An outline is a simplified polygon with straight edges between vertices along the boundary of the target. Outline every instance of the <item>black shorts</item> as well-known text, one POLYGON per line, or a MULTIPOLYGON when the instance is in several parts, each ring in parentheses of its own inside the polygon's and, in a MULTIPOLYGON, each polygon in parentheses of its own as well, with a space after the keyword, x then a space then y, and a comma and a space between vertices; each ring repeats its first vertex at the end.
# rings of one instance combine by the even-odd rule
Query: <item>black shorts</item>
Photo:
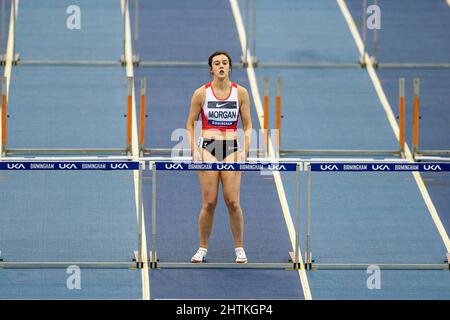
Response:
POLYGON ((221 161, 230 155, 239 150, 239 145, 237 140, 219 140, 200 138, 199 141, 199 146, 201 147, 210 153, 219 161, 221 161))

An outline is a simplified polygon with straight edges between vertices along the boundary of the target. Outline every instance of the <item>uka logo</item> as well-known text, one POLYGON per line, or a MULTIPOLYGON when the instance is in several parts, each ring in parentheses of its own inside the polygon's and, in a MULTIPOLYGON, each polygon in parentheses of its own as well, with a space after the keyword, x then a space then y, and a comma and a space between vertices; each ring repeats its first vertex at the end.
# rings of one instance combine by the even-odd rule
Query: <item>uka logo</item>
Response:
POLYGON ((283 165, 279 165, 269 164, 268 166, 268 170, 275 171, 286 171, 286 167, 283 165))
POLYGON ((339 171, 339 167, 338 169, 337 165, 320 165, 320 170, 325 171, 339 171))
POLYGON ((424 171, 442 171, 442 168, 438 165, 424 165, 423 167, 424 171))
POLYGON ((166 163, 165 165, 165 169, 170 170, 179 170, 183 169, 183 168, 182 164, 178 164, 166 163))
POLYGON ((388 165, 372 165, 371 167, 373 171, 390 171, 390 169, 388 165))
POLYGON ((77 166, 73 163, 60 163, 59 165, 58 163, 58 168, 62 170, 68 170, 77 169, 77 166))
POLYGON ((127 169, 129 168, 127 164, 123 163, 112 163, 111 165, 111 169, 115 170, 116 169, 127 169))
POLYGON ((17 163, 13 164, 15 163, 8 163, 7 165, 7 169, 10 170, 22 170, 26 169, 24 164, 17 163))
POLYGON ((229 164, 217 164, 217 169, 220 170, 235 170, 235 167, 233 165, 229 164))

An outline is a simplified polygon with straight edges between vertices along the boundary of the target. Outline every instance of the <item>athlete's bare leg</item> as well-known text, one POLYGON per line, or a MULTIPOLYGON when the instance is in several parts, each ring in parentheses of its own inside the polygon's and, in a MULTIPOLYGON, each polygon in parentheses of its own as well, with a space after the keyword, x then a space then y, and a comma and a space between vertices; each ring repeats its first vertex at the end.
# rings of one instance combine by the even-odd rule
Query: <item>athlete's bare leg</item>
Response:
MULTIPOLYGON (((219 171, 198 171, 198 175, 202 192, 202 206, 198 220, 199 246, 203 248, 208 248, 208 242, 212 230, 214 218, 214 211, 217 204, 219 180, 219 171)), ((207 151, 201 148, 199 151, 202 153, 202 162, 217 162, 216 158, 207 151)))
MULTIPOLYGON (((232 232, 235 243, 235 247, 243 247, 243 238, 244 226, 243 215, 242 210, 240 206, 240 195, 241 173, 240 171, 221 171, 220 176, 222 184, 223 192, 224 199, 228 209, 230 227, 232 232)), ((237 151, 224 159, 224 162, 237 162, 237 151)))

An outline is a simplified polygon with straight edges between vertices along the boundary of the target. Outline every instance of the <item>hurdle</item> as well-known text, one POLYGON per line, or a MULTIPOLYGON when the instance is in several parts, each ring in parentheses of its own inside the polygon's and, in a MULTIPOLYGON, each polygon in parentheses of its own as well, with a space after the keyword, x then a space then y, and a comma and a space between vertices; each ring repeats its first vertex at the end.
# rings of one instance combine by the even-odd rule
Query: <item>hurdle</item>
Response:
MULTIPOLYGON (((382 149, 367 150, 369 149, 358 149, 354 150, 346 149, 285 149, 281 148, 282 144, 281 134, 282 128, 282 122, 281 119, 285 118, 282 114, 281 93, 281 79, 279 76, 276 81, 276 107, 275 148, 275 156, 287 156, 291 155, 302 156, 312 155, 331 156, 395 156, 400 157, 404 156, 405 146, 404 131, 405 133, 405 118, 404 95, 404 79, 399 79, 399 119, 400 135, 398 149, 394 150, 382 149)), ((268 132, 269 114, 269 77, 264 77, 264 133, 268 132)), ((265 134, 264 150, 267 155, 269 152, 267 134, 265 134)))
POLYGON ((375 265, 381 269, 392 270, 450 270, 450 266, 449 262, 450 252, 444 255, 447 259, 440 263, 339 263, 319 263, 312 259, 311 242, 311 189, 312 172, 403 172, 450 172, 450 162, 446 163, 393 162, 389 161, 375 162, 360 161, 350 162, 305 162, 303 167, 307 174, 306 217, 306 240, 305 263, 305 269, 310 270, 365 270, 369 267, 375 265))
POLYGON ((133 127, 132 118, 132 114, 133 110, 132 105, 133 100, 132 97, 134 81, 133 77, 127 77, 127 93, 125 114, 126 122, 126 131, 125 148, 55 148, 51 149, 49 148, 45 149, 31 148, 7 148, 7 120, 9 116, 7 112, 7 85, 6 87, 7 79, 3 77, 1 81, 2 103, 1 121, 2 125, 1 156, 4 157, 22 155, 81 155, 79 154, 87 155, 87 154, 103 156, 108 155, 118 155, 131 156, 132 125, 133 127))
POLYGON ((157 161, 165 158, 157 158, 146 157, 139 160, 149 162, 148 167, 152 174, 152 237, 149 255, 149 267, 152 269, 211 269, 273 269, 298 270, 302 268, 300 261, 299 242, 299 225, 300 207, 299 203, 300 189, 300 172, 302 168, 302 164, 297 162, 282 162, 272 163, 268 162, 264 163, 260 162, 236 163, 200 163, 188 162, 166 161, 157 161), (296 194, 295 225, 295 243, 294 252, 286 252, 286 263, 273 262, 247 263, 243 264, 222 262, 218 263, 212 263, 206 262, 197 264, 189 262, 163 262, 158 260, 156 247, 157 237, 157 190, 156 186, 157 176, 157 171, 205 171, 271 171, 296 172, 296 194))
POLYGON ((75 265, 81 268, 98 269, 141 269, 144 267, 142 234, 143 226, 142 180, 142 172, 145 168, 145 163, 138 161, 124 161, 121 159, 105 161, 78 161, 74 161, 68 158, 62 161, 61 160, 35 159, 31 161, 25 158, 21 161, 0 160, 0 171, 104 171, 139 171, 139 182, 137 186, 137 203, 138 217, 137 228, 138 240, 137 238, 138 249, 130 254, 130 261, 9 261, 7 254, 0 258, 0 269, 48 269, 65 268, 75 265))
POLYGON ((418 161, 425 160, 439 160, 450 161, 450 150, 423 149, 419 149, 419 120, 421 119, 420 114, 420 78, 413 78, 414 88, 414 96, 413 119, 413 158, 418 161))

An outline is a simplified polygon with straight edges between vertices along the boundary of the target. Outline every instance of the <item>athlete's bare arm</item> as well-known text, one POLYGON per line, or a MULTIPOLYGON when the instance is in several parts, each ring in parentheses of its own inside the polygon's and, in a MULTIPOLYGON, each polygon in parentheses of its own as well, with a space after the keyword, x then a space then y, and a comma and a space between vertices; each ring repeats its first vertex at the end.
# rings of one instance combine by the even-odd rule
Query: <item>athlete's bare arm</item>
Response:
POLYGON ((249 153, 250 143, 252 128, 252 123, 250 111, 250 104, 249 95, 247 89, 243 87, 238 85, 238 93, 240 109, 240 114, 243 128, 244 132, 244 153, 245 157, 244 160, 246 161, 249 153))
POLYGON ((203 86, 195 90, 191 100, 190 110, 186 126, 187 127, 188 137, 190 144, 193 158, 197 150, 197 147, 195 141, 195 123, 197 120, 201 111, 202 106, 204 102, 206 94, 204 86, 203 86))

